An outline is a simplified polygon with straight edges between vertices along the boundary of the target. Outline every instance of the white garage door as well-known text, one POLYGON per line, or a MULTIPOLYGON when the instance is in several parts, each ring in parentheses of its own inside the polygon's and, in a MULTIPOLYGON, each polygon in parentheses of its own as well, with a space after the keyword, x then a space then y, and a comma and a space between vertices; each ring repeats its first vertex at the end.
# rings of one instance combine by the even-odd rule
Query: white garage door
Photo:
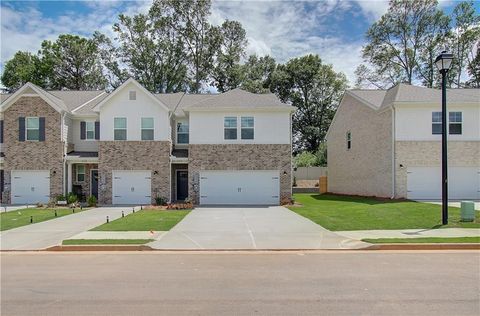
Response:
POLYGON ((114 204, 120 204, 143 205, 151 203, 151 171, 143 171, 117 170, 112 173, 113 180, 112 183, 112 193, 113 197, 112 202, 114 204))
MULTIPOLYGON (((441 167, 409 167, 407 175, 407 195, 408 199, 431 200, 441 199, 441 167)), ((449 199, 454 199, 458 200, 465 199, 471 199, 476 200, 480 199, 480 168, 472 167, 449 167, 448 182, 449 199)))
POLYGON ((36 171, 11 171, 11 204, 32 204, 40 202, 43 203, 48 203, 50 196, 50 173, 48 170, 36 171))
POLYGON ((280 186, 279 175, 279 171, 249 170, 247 171, 204 171, 200 172, 200 203, 205 205, 212 204, 249 205, 279 205, 279 190, 280 186))

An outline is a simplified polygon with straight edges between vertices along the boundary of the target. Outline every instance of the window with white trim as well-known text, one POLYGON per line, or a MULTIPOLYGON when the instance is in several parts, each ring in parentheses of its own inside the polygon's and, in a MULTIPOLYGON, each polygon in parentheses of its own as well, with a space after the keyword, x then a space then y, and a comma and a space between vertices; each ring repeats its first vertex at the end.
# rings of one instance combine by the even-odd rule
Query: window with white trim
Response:
POLYGON ((187 122, 178 122, 177 125, 177 144, 188 144, 189 142, 189 126, 187 122))
POLYGON ((154 119, 150 117, 146 117, 148 118, 141 118, 141 139, 144 140, 153 140, 154 138, 154 119))
POLYGON ((438 134, 442 134, 442 112, 432 112, 432 134, 434 135, 438 134))
POLYGON ((85 165, 80 164, 78 165, 77 166, 77 182, 81 182, 85 181, 85 165))
POLYGON ((40 133, 40 128, 39 117, 27 117, 25 126, 26 130, 26 140, 33 141, 39 141, 40 133))
POLYGON ((224 120, 224 139, 227 140, 236 140, 237 138, 237 117, 225 117, 224 120))
POLYGON ((241 139, 251 140, 254 139, 254 117, 241 117, 241 139))
POLYGON ((449 134, 456 135, 461 135, 462 133, 462 112, 449 112, 449 134))
POLYGON ((95 138, 95 122, 90 121, 85 123, 86 125, 86 139, 89 140, 94 140, 95 138))
POLYGON ((346 136, 346 146, 347 150, 350 150, 351 148, 351 132, 349 131, 347 131, 346 136))
POLYGON ((116 117, 118 118, 114 118, 114 140, 126 140, 127 138, 127 118, 121 117, 116 117))

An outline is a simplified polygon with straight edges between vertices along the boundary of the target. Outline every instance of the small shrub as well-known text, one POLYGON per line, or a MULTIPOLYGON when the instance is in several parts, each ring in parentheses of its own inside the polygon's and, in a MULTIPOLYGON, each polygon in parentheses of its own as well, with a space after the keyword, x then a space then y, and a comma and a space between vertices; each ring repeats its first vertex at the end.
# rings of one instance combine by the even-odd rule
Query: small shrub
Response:
POLYGON ((56 197, 56 201, 66 201, 66 197, 63 195, 59 195, 56 197))
POLYGON ((97 200, 95 196, 92 195, 88 197, 87 202, 87 203, 89 207, 93 207, 97 205, 97 200))
POLYGON ((157 196, 156 198, 155 196, 155 201, 156 205, 161 206, 166 205, 167 203, 167 199, 163 197, 159 196, 157 196))
POLYGON ((67 196, 67 203, 70 204, 76 203, 78 200, 78 199, 77 195, 72 192, 70 192, 67 196))

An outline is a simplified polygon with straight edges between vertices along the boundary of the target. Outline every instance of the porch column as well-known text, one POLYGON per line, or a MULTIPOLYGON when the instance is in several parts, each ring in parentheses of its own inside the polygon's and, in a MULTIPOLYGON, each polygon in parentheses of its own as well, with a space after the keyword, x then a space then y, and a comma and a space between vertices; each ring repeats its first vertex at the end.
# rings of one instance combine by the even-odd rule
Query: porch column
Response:
POLYGON ((69 162, 67 164, 67 195, 70 192, 72 192, 72 181, 73 177, 72 170, 72 164, 73 163, 69 162))

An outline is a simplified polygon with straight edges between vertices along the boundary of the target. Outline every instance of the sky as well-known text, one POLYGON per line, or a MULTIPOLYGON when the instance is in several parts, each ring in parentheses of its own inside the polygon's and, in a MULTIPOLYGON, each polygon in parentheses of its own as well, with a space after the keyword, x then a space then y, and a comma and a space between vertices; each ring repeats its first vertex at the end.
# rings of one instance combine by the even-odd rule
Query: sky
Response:
MULTIPOLYGON (((345 73, 350 82, 355 83, 354 70, 362 62, 361 49, 365 42, 364 35, 369 26, 386 12, 389 1, 381 0, 366 0, 280 1, 271 0, 259 1, 219 1, 213 0, 210 19, 211 24, 218 25, 227 19, 240 21, 246 30, 248 41, 247 54, 271 55, 279 62, 284 62, 291 58, 305 55, 310 53, 318 54, 325 63, 332 64, 335 70, 345 73)), ((92 1, 9 1, 1 0, 0 5, 0 46, 0 72, 4 64, 17 50, 37 52, 43 40, 54 40, 61 34, 67 33, 88 36, 97 31, 113 36, 112 26, 117 20, 119 14, 131 15, 147 12, 151 4, 151 0, 141 1, 120 1, 114 0, 92 1)), ((456 2, 452 0, 440 1, 440 5, 448 15, 452 11, 456 2)), ((476 0, 475 5, 480 12, 480 1, 476 0)))

